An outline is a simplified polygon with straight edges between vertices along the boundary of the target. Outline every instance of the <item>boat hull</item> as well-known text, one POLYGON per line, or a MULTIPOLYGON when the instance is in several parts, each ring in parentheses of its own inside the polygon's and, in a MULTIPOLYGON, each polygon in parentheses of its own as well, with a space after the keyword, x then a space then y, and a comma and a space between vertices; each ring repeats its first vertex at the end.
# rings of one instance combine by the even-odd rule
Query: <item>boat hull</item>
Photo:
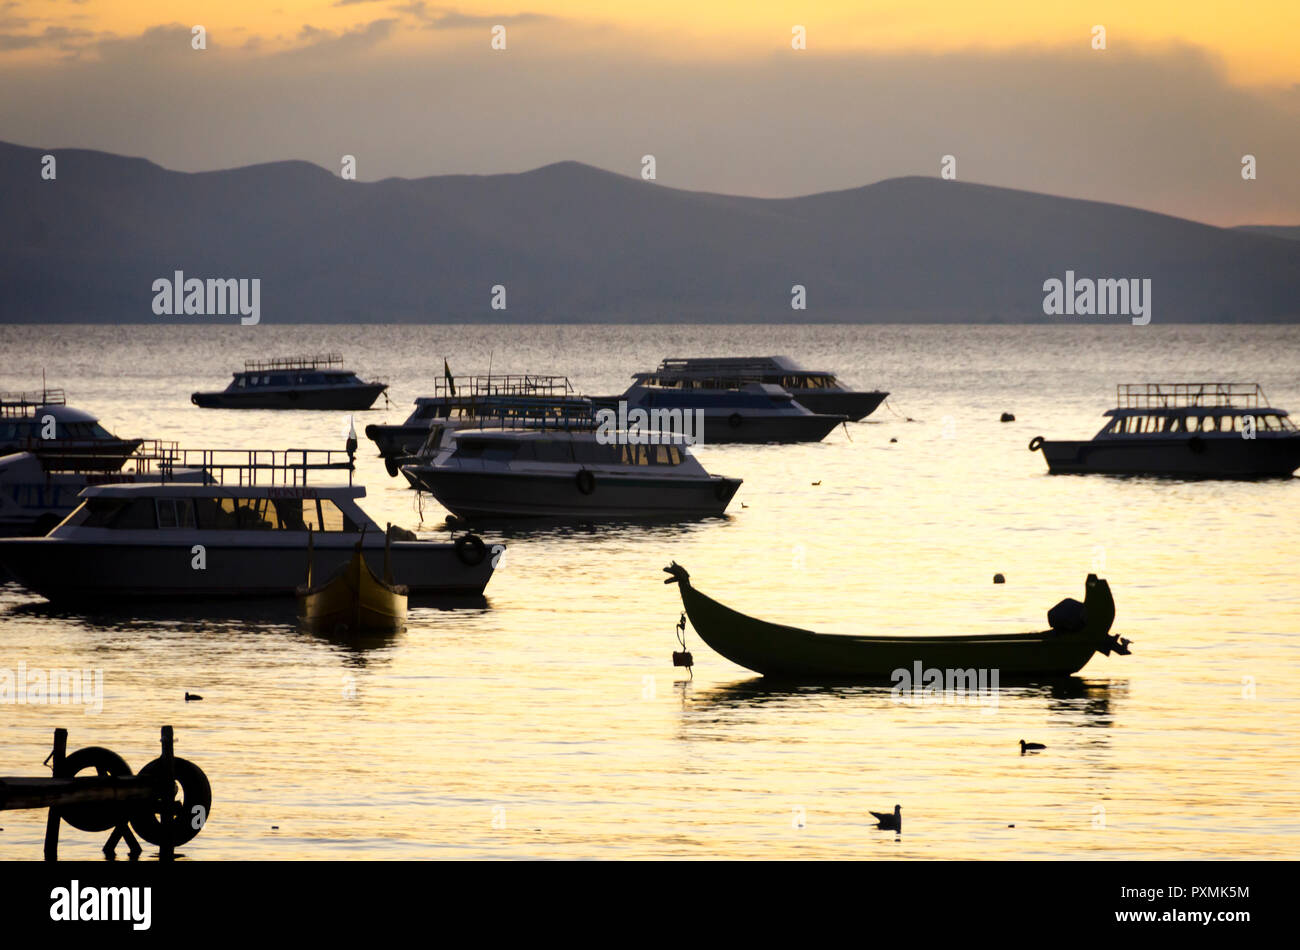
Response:
POLYGON ((999 679, 1060 676, 1077 673, 1106 642, 1114 616, 1114 603, 1106 581, 1089 576, 1086 595, 1087 622, 1083 629, 1069 634, 1050 630, 1038 633, 933 637, 876 637, 820 634, 792 627, 769 623, 735 611, 692 588, 688 580, 679 582, 682 602, 694 630, 713 650, 737 664, 765 676, 811 682, 837 680, 881 681, 895 679, 898 670, 930 669, 964 671, 997 671, 999 679))
POLYGON ((1251 440, 1235 436, 1225 438, 1159 439, 1132 438, 1083 441, 1042 441, 1041 446, 1050 474, 1104 474, 1199 478, 1253 478, 1290 477, 1300 466, 1300 435, 1292 436, 1262 436, 1251 440))
POLYGON ((575 474, 493 473, 426 466, 406 466, 402 470, 414 488, 429 492, 452 513, 465 520, 500 518, 554 518, 578 520, 624 520, 666 518, 699 518, 723 515, 742 480, 717 476, 695 479, 653 479, 592 471, 592 492, 585 493, 579 489, 575 474))
POLYGON ((298 589, 298 614, 300 625, 313 632, 332 633, 392 632, 404 628, 408 601, 406 589, 384 583, 374 576, 363 559, 355 555, 341 571, 320 587, 309 588, 303 587, 298 589))
POLYGON ((298 387, 284 390, 231 392, 227 391, 191 394, 192 403, 201 408, 245 409, 285 409, 361 411, 369 408, 386 388, 386 384, 375 383, 349 386, 298 387))
MULTIPOLYGON (((305 575, 307 541, 305 532, 285 532, 286 538, 266 538, 266 543, 250 544, 237 538, 186 537, 178 531, 176 543, 81 541, 53 538, 0 539, 0 562, 20 583, 52 601, 127 598, 142 598, 294 596, 305 575), (195 567, 194 544, 205 546, 202 570, 195 567)), ((477 564, 466 564, 451 543, 417 541, 392 543, 393 581, 408 588, 412 595, 439 596, 481 595, 492 575, 494 558, 490 553, 477 564)), ((315 536, 315 569, 323 577, 342 568, 351 557, 356 537, 341 534, 337 545, 326 535, 315 536)), ((372 569, 383 566, 383 539, 376 539, 378 543, 365 549, 366 560, 372 569)), ((243 532, 208 532, 229 535, 243 532)))
POLYGON ((386 459, 414 456, 424 444, 429 435, 431 423, 425 423, 414 425, 388 425, 370 424, 365 427, 365 435, 375 443, 380 455, 386 459))
POLYGON ((812 412, 818 414, 847 416, 849 421, 859 421, 868 416, 877 409, 888 395, 885 391, 859 392, 843 390, 809 389, 790 390, 796 401, 812 412))

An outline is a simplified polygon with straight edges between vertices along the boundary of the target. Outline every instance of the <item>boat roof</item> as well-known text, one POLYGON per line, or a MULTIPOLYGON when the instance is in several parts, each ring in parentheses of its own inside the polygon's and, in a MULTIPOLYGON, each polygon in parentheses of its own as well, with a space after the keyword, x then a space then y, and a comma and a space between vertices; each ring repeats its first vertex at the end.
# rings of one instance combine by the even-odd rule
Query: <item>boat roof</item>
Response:
POLYGON ((701 376, 756 375, 776 373, 795 373, 805 375, 835 375, 829 371, 808 369, 787 356, 669 358, 663 359, 654 373, 634 374, 639 377, 671 375, 676 376, 701 376))
POLYGON ((80 497, 134 498, 143 496, 154 497, 214 497, 283 499, 300 498, 361 498, 366 496, 366 487, 359 485, 333 484, 288 486, 282 485, 232 485, 191 482, 187 483, 129 483, 93 485, 82 490, 80 497))

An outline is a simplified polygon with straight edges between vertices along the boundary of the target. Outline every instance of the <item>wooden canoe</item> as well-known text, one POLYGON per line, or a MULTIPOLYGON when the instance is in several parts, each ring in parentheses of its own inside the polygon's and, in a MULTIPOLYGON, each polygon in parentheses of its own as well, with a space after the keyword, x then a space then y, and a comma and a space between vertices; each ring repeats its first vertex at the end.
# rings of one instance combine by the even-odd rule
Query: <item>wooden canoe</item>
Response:
POLYGON ((307 582, 297 588, 299 624, 313 632, 332 633, 390 632, 402 629, 405 623, 408 601, 408 590, 405 586, 392 584, 389 566, 389 548, 385 549, 385 580, 377 577, 366 562, 359 542, 349 562, 322 584, 313 587, 311 576, 311 536, 309 532, 309 557, 307 582))
POLYGON ((890 680, 898 670, 928 669, 951 670, 997 670, 1000 679, 1063 676, 1078 672, 1096 652, 1128 654, 1128 640, 1109 634, 1116 610, 1107 582, 1093 574, 1087 577, 1083 620, 1077 629, 1021 633, 923 637, 828 635, 760 620, 733 610, 693 588, 686 570, 675 563, 664 570, 671 575, 664 583, 678 583, 684 609, 699 637, 712 649, 733 662, 768 677, 809 681, 842 680, 890 680))

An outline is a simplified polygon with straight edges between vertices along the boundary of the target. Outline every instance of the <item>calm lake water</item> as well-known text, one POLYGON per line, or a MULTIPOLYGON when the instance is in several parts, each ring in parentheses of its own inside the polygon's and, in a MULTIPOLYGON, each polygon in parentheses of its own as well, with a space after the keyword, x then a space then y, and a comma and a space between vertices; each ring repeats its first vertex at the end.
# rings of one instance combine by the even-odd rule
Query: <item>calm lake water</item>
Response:
MULTIPOLYGON (((137 607, 106 615, 55 609, 13 584, 0 585, 0 667, 102 669, 105 705, 98 716, 67 705, 0 707, 0 775, 40 775, 56 725, 70 729, 69 748, 108 745, 138 769, 157 755, 158 725, 175 725, 178 752, 207 771, 215 801, 206 830, 182 850, 190 860, 246 858, 1066 858, 1300 857, 1294 790, 1300 767, 1300 599, 1295 580, 1300 482, 1189 482, 1046 475, 1042 456, 1025 448, 1032 436, 1089 438, 1122 381, 1233 380, 1260 381, 1275 404, 1300 410, 1300 329, 1292 327, 488 326, 461 327, 0 327, 4 390, 59 386, 117 434, 178 440, 187 447, 342 447, 344 414, 198 410, 190 392, 223 387, 245 358, 336 349, 360 372, 389 379, 392 408, 357 414, 357 424, 400 419, 441 373, 528 372, 567 374, 583 392, 613 393, 664 356, 784 353, 893 396, 875 415, 812 446, 700 448, 706 468, 745 479, 727 519, 686 525, 486 533, 510 545, 482 606, 412 609, 406 631, 365 649, 297 631, 292 604, 198 611, 137 607), (1133 639, 1132 656, 1096 657, 1066 685, 1001 689, 995 706, 896 704, 887 687, 776 689, 687 636, 697 662, 693 679, 670 665, 680 601, 659 570, 674 558, 690 569, 696 587, 750 614, 824 631, 916 634, 1044 629, 1046 610, 1064 596, 1080 598, 1090 570, 1109 578, 1118 607, 1115 631, 1133 639), (888 810, 903 804, 904 835, 876 831, 867 809, 888 810), (1020 756, 1019 738, 1047 744, 1041 755, 1020 756)), ((372 516, 436 534, 446 512, 389 478, 364 437, 358 474, 372 516)), ((40 858, 44 813, 0 812, 0 859, 40 858)), ((63 828, 62 856, 95 859, 105 836, 63 828)))

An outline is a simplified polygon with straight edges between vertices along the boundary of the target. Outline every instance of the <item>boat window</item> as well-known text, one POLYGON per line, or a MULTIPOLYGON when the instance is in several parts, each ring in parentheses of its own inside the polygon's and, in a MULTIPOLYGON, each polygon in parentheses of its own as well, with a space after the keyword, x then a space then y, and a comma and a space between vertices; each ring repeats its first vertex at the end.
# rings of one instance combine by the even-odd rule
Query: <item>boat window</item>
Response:
POLYGON ((1173 433, 1181 431, 1181 422, 1180 417, 1172 416, 1167 419, 1168 424, 1165 431, 1173 433))
POLYGON ((122 499, 115 498, 96 498, 86 500, 89 511, 83 524, 87 527, 103 527, 115 529, 151 529, 156 527, 154 500, 150 498, 122 499))
POLYGON ((1203 416, 1201 423, 1201 432, 1212 432, 1216 431, 1216 417, 1212 416, 1203 416))
POLYGON ((243 377, 239 377, 236 382, 236 386, 239 388, 245 388, 246 384, 246 379, 243 377))
POLYGON ((160 498, 156 500, 158 528, 195 528, 195 514, 192 500, 188 498, 160 498))
POLYGON ((1199 431, 1199 418, 1196 416, 1189 416, 1191 415, 1185 417, 1185 431, 1191 433, 1195 433, 1199 431))

